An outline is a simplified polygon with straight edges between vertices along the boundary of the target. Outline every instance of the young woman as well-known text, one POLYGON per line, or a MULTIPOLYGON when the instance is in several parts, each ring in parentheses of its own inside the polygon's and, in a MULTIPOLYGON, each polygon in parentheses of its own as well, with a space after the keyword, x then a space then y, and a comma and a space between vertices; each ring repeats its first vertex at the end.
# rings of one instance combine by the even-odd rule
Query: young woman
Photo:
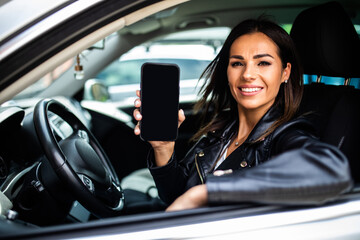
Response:
MULTIPOLYGON (((205 114, 212 113, 211 120, 201 128, 195 136, 197 142, 182 161, 177 160, 174 151, 175 142, 150 142, 154 151, 149 155, 148 166, 153 176, 162 200, 169 204, 168 211, 193 208, 211 204, 246 202, 293 204, 315 204, 330 200, 351 187, 352 183, 346 158, 337 148, 321 142, 311 135, 312 127, 304 117, 294 117, 298 109, 302 95, 302 73, 293 43, 290 37, 281 27, 267 20, 260 19, 243 21, 231 31, 220 52, 204 72, 203 76, 207 81, 202 91, 202 96, 195 109, 203 109, 205 114)), ((134 117, 140 122, 142 116, 137 108, 134 112, 134 117)), ((185 119, 184 112, 179 110, 179 126, 185 119)), ((138 98, 135 102, 135 107, 140 107, 141 103, 138 98)), ((140 129, 136 125, 135 134, 140 134, 140 129)), ((139 90, 136 95, 141 96, 139 90)))

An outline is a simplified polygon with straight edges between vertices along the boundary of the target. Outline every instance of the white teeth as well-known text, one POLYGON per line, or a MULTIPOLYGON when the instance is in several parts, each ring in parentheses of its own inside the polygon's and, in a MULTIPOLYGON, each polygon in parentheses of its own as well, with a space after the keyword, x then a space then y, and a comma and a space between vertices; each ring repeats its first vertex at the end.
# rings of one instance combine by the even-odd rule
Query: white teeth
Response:
POLYGON ((241 91, 250 93, 253 92, 259 91, 262 89, 260 88, 241 88, 241 91))

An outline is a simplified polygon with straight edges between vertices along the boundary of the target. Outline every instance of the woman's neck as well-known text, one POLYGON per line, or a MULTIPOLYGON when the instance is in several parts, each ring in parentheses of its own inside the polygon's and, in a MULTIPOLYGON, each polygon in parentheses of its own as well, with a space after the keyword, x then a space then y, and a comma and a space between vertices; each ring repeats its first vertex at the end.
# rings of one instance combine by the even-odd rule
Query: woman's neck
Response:
POLYGON ((256 125, 265 114, 268 110, 270 108, 263 108, 262 110, 256 109, 257 110, 252 110, 242 109, 239 105, 238 108, 238 119, 239 121, 238 132, 231 141, 227 149, 226 157, 227 157, 238 147, 244 142, 245 142, 249 135, 256 125))
POLYGON ((260 109, 253 110, 243 109, 240 107, 238 107, 238 118, 239 122, 238 131, 238 135, 235 137, 239 140, 245 140, 256 125, 265 114, 268 110, 269 109, 264 109, 258 110, 260 109))

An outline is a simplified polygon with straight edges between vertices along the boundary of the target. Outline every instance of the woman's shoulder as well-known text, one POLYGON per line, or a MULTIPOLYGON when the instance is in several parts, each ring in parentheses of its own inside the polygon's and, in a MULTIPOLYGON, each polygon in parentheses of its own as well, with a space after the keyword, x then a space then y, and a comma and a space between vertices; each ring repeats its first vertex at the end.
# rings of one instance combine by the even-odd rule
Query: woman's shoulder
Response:
POLYGON ((316 133, 316 129, 314 127, 313 123, 309 120, 307 116, 299 116, 285 123, 280 126, 273 132, 272 136, 273 154, 278 154, 282 152, 287 151, 291 149, 301 148, 305 144, 313 144, 319 142, 319 138, 316 133))
POLYGON ((277 128, 274 132, 273 134, 273 138, 283 134, 285 133, 297 131, 296 132, 306 133, 310 135, 315 135, 316 131, 314 125, 309 118, 305 115, 301 115, 294 118, 289 121, 284 123, 277 128))

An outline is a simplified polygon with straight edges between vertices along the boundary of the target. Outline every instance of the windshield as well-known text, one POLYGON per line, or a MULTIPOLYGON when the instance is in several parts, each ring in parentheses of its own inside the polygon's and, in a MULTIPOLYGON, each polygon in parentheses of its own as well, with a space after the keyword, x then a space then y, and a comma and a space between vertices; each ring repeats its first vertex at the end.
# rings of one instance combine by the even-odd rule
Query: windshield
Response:
MULTIPOLYGON (((74 86, 80 83, 85 83, 85 88, 84 99, 93 100, 87 98, 86 82, 93 81, 99 82, 106 86, 109 92, 111 100, 117 102, 127 100, 128 96, 134 96, 134 89, 139 89, 142 64, 146 62, 165 63, 170 63, 177 64, 180 69, 180 74, 181 86, 186 86, 180 92, 180 94, 186 94, 190 92, 195 93, 194 89, 202 73, 216 55, 221 48, 222 44, 230 30, 229 28, 215 28, 185 31, 181 33, 170 34, 158 39, 149 41, 137 46, 122 54, 119 51, 119 56, 113 61, 107 64, 91 77, 84 79, 76 79, 75 72, 77 61, 77 56, 66 61, 18 94, 12 99, 16 100, 40 96, 60 78, 67 78, 66 83, 74 86), (191 82, 185 83, 182 81, 191 81, 191 82)), ((106 62, 99 57, 103 53, 107 56, 105 52, 111 50, 111 41, 122 38, 119 34, 115 33, 110 35, 102 42, 105 45, 100 48, 91 48, 86 50, 79 54, 81 60, 81 64, 90 64, 97 67, 101 63, 106 62), (99 56, 91 60, 91 54, 99 56)), ((88 73, 94 70, 84 66, 84 72, 88 73)))
POLYGON ((131 84, 136 84, 140 82, 140 78, 141 72, 139 71, 144 63, 150 61, 153 63, 171 63, 176 64, 182 69, 187 69, 188 71, 184 71, 180 72, 180 80, 198 79, 201 74, 206 67, 210 62, 209 60, 180 59, 162 58, 153 58, 151 59, 144 59, 128 60, 117 63, 113 63, 96 77, 104 80, 105 85, 109 86, 131 84))
POLYGON ((143 46, 136 47, 112 63, 96 76, 97 79, 107 86, 134 84, 140 83, 141 67, 145 62, 160 63, 170 63, 178 65, 180 69, 180 80, 198 79, 208 64, 212 61, 215 56, 217 49, 210 46, 198 44, 184 45, 177 44, 163 45, 157 44, 149 47, 143 46))

